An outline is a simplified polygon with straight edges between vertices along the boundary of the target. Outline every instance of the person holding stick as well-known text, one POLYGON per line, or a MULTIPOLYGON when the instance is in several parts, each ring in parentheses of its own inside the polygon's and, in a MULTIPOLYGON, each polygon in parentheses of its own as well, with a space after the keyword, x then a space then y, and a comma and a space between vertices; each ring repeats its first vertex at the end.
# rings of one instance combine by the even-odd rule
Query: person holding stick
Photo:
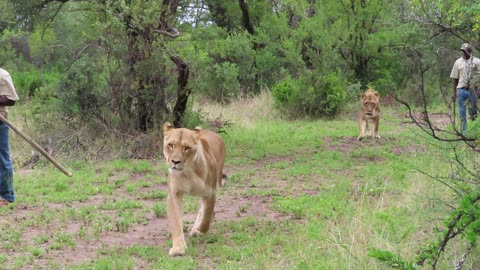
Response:
POLYGON ((479 70, 480 64, 480 59, 473 56, 473 49, 472 45, 468 43, 464 43, 461 47, 462 57, 456 60, 453 66, 450 77, 453 79, 453 93, 452 100, 458 102, 458 107, 461 126, 461 132, 464 137, 467 131, 467 121, 466 114, 467 108, 465 103, 468 101, 469 105, 469 111, 470 119, 474 121, 477 116, 477 96, 474 90, 474 81, 476 74, 479 70))
MULTIPOLYGON (((0 207, 8 205, 10 203, 15 201, 15 196, 13 184, 13 166, 10 158, 9 143, 9 126, 0 120, 0 207)), ((0 114, 6 118, 8 114, 7 107, 15 105, 15 103, 19 98, 16 93, 12 79, 9 73, 0 67, 0 114)))

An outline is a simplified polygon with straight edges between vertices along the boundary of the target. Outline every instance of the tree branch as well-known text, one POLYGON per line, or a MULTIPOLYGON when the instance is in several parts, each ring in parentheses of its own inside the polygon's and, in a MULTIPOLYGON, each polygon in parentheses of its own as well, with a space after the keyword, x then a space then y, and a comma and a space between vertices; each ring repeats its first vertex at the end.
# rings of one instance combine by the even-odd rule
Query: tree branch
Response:
MULTIPOLYGON (((43 28, 41 36, 41 40, 43 41, 44 35, 46 31, 47 27, 48 28, 55 18, 64 4, 68 2, 68 0, 63 0, 65 1, 60 1, 61 3, 57 10, 56 10, 54 14, 50 19, 44 28, 43 28)), ((45 1, 45 0, 42 2, 52 2, 50 1, 45 1)))
POLYGON ((176 38, 180 36, 181 34, 178 30, 172 27, 169 30, 169 31, 158 29, 154 29, 153 32, 159 33, 171 38, 176 38), (172 32, 174 33, 171 33, 172 32))

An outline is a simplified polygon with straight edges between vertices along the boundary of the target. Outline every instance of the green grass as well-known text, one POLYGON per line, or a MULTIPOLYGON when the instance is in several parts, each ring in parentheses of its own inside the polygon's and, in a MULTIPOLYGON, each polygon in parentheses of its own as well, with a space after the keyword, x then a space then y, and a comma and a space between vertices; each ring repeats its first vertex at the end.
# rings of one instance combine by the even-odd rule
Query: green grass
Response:
MULTIPOLYGON (((248 126, 235 125, 223 136, 227 146, 226 168, 230 171, 227 187, 219 190, 218 201, 232 208, 232 213, 215 221, 208 234, 195 238, 187 238, 187 255, 180 258, 169 258, 167 253, 172 241, 166 221, 166 170, 163 162, 121 159, 94 163, 77 162, 68 164, 75 175, 69 179, 50 166, 28 171, 17 170, 15 177, 17 202, 8 207, 0 208, 0 263, 4 269, 23 269, 28 266, 34 269, 385 269, 385 265, 367 254, 387 250, 404 258, 414 258, 423 241, 432 238, 447 208, 442 202, 451 198, 452 192, 417 169, 433 175, 449 175, 448 152, 434 146, 431 139, 403 125, 387 111, 381 125, 382 140, 357 142, 357 124, 355 120, 347 119, 305 121, 259 120, 248 126), (71 262, 79 249, 88 244, 92 245, 93 252, 86 254, 86 261, 71 262), (251 210, 260 202, 264 203, 275 216, 251 215, 251 210), (136 243, 130 245, 120 240, 136 237, 136 243), (150 228, 156 221, 164 225, 150 228)), ((185 228, 191 225, 199 205, 199 198, 184 197, 185 228)), ((451 269, 451 259, 458 259, 462 251, 461 245, 453 245, 452 250, 440 264, 439 269, 451 269)), ((471 267, 480 265, 478 251, 473 252, 466 264, 471 267)))

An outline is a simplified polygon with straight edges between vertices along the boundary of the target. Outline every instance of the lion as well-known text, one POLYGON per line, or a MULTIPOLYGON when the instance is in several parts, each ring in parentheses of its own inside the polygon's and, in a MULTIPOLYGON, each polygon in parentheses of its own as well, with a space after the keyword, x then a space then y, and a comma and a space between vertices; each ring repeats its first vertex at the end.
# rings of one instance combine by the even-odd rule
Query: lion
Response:
POLYGON ((168 184, 167 207, 167 214, 171 229, 173 245, 169 252, 169 256, 181 256, 185 255, 186 245, 183 229, 183 196, 186 194, 201 197, 202 201, 196 220, 190 230, 189 236, 197 236, 207 232, 214 214, 214 209, 216 201, 216 190, 217 186, 221 187, 225 185, 226 176, 223 172, 226 148, 223 139, 216 133, 208 130, 204 130, 199 127, 192 130, 184 128, 175 128, 168 122, 163 126, 164 134, 164 141, 163 152, 168 168, 168 184))
POLYGON ((359 141, 363 139, 366 136, 371 136, 376 138, 380 138, 379 132, 380 110, 380 96, 375 90, 371 89, 367 89, 361 96, 361 103, 359 111, 359 120, 358 118, 359 126, 359 132, 360 134, 358 138, 359 141), (373 122, 373 133, 370 126, 369 129, 369 121, 373 122))

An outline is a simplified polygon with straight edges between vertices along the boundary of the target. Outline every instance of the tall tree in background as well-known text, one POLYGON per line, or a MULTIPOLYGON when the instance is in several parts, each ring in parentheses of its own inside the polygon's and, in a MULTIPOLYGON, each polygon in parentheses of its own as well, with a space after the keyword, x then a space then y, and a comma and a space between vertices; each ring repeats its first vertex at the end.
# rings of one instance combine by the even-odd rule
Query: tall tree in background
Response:
MULTIPOLYGON (((168 48, 168 43, 181 35, 175 26, 178 11, 179 1, 158 1, 154 3, 142 0, 102 1, 41 1, 11 1, 17 9, 19 25, 30 29, 55 27, 56 32, 63 32, 62 25, 57 22, 63 14, 65 20, 68 14, 81 17, 90 25, 83 25, 74 30, 84 31, 88 28, 99 35, 93 41, 98 49, 102 48, 108 54, 102 55, 98 52, 94 55, 81 54, 87 50, 78 49, 69 66, 82 57, 89 57, 95 67, 105 66, 109 73, 109 84, 111 91, 110 107, 105 109, 110 112, 117 112, 120 116, 119 122, 123 130, 127 130, 133 127, 137 130, 144 132, 158 125, 166 119, 167 113, 171 113, 174 117, 174 123, 178 126, 183 125, 183 120, 189 93, 188 89, 189 71, 188 64, 172 48, 168 48), (172 111, 168 110, 166 103, 166 91, 169 78, 167 70, 169 65, 166 61, 171 61, 177 69, 178 74, 176 103, 172 111), (115 64, 119 66, 112 69, 115 64)), ((58 44, 56 48, 65 48, 71 51, 73 50, 64 44, 58 44)), ((101 118, 104 123, 106 119, 99 112, 92 114, 101 118)), ((93 42, 87 39, 82 49, 93 42)))
MULTIPOLYGON (((119 105, 119 110, 128 113, 133 113, 136 118, 137 128, 142 131, 146 131, 154 126, 154 119, 163 120, 166 114, 165 93, 166 84, 165 83, 166 67, 164 63, 155 64, 149 61, 153 58, 155 49, 161 49, 165 40, 163 36, 170 38, 176 38, 179 34, 172 24, 175 17, 178 5, 178 1, 164 1, 154 8, 146 1, 107 1, 104 6, 106 12, 112 14, 111 22, 114 24, 115 17, 123 27, 127 42, 127 52, 126 63, 128 67, 127 75, 128 81, 129 95, 120 94, 117 101, 119 105), (159 46, 155 47, 154 42, 158 42, 159 46), (156 67, 153 71, 150 67, 156 67)), ((181 66, 181 58, 176 62, 181 66)), ((183 76, 182 80, 188 80, 188 77, 183 76)), ((180 82, 183 88, 187 83, 180 82)), ((181 114, 176 115, 181 118, 181 114)), ((177 124, 181 122, 180 119, 177 124)))
POLYGON ((397 1, 379 0, 367 1, 342 0, 325 3, 321 3, 318 9, 323 15, 329 19, 332 35, 335 35, 338 39, 335 49, 346 63, 352 68, 355 78, 359 79, 363 84, 367 84, 372 79, 370 76, 372 63, 387 47, 391 45, 391 41, 382 36, 395 26, 394 21, 397 8, 397 1))
MULTIPOLYGON (((248 2, 244 0, 232 1, 205 0, 210 12, 210 17, 216 25, 226 30, 226 32, 233 36, 241 32, 246 31, 248 33, 250 42, 251 42, 252 54, 250 66, 247 70, 254 71, 252 87, 246 87, 251 90, 243 92, 259 93, 261 86, 259 83, 259 77, 257 71, 256 53, 264 47, 265 45, 258 42, 257 32, 256 28, 259 27, 261 21, 272 14, 272 7, 269 1, 262 0, 250 1, 248 2)), ((238 64, 234 62, 233 64, 238 64)))

